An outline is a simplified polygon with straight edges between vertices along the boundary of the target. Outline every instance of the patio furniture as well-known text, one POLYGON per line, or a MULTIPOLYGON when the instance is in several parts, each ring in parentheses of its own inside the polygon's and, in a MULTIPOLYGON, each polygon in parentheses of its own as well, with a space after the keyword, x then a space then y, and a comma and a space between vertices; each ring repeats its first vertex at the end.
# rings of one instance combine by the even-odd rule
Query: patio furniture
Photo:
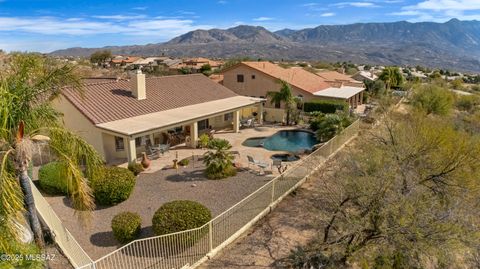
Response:
POLYGON ((272 168, 272 171, 274 166, 278 168, 276 169, 279 169, 279 172, 282 167, 282 161, 277 159, 274 159, 272 163, 272 165, 271 170, 272 168))
POLYGON ((256 160, 251 156, 247 155, 248 163, 248 165, 252 164, 260 168, 259 174, 263 174, 265 173, 265 169, 269 167, 270 165, 266 162, 264 162, 256 160))
POLYGON ((170 145, 168 144, 159 144, 157 148, 158 148, 159 152, 163 154, 161 155, 164 155, 164 153, 169 151, 170 147, 170 145))
POLYGON ((240 128, 247 128, 254 127, 254 120, 250 118, 250 119, 241 120, 240 123, 240 128))
POLYGON ((156 147, 152 146, 150 140, 147 140, 146 144, 145 148, 146 146, 146 153, 149 157, 153 158, 154 157, 158 157, 159 150, 156 147))

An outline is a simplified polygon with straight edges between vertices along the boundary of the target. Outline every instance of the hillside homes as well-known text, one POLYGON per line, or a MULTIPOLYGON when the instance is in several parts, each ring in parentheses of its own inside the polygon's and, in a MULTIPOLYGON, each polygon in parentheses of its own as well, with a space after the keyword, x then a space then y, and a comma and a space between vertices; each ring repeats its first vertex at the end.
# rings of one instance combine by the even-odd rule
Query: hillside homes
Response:
MULTIPOLYGON (((221 85, 210 80, 202 74, 169 76, 146 78, 141 72, 137 72, 128 80, 104 79, 89 79, 84 81, 82 92, 71 89, 67 89, 62 93, 64 98, 60 98, 54 105, 64 115, 63 119, 67 128, 76 131, 104 157, 108 163, 130 162, 136 159, 142 151, 146 151, 148 145, 173 144, 185 143, 191 147, 195 147, 199 134, 221 129, 239 132, 242 110, 254 107, 258 110, 262 110, 262 99, 241 96, 221 85)), ((262 113, 258 113, 257 120, 261 122, 262 113)))
MULTIPOLYGON (((270 62, 242 62, 223 71, 223 85, 238 94, 246 96, 265 98, 268 91, 278 91, 280 88, 279 80, 283 80, 290 84, 293 95, 307 102, 314 100, 335 100, 349 103, 350 107, 353 109, 362 104, 363 94, 364 88, 362 83, 340 76, 331 74, 324 74, 325 78, 307 71, 302 68, 297 67, 291 68, 283 68, 270 62)), ((266 112, 265 119, 269 121, 283 121, 284 117, 283 104, 271 104, 267 100, 264 111, 266 112)))

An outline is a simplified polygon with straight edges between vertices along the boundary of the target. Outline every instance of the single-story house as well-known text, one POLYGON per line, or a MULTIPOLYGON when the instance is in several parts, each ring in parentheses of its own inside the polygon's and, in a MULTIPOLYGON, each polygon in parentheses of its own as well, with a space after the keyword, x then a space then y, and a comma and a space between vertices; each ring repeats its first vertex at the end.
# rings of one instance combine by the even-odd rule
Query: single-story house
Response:
POLYGON ((352 78, 358 81, 363 81, 367 80, 370 81, 374 81, 378 79, 378 76, 372 71, 359 71, 359 72, 353 75, 352 78))
POLYGON ((332 85, 348 86, 353 87, 358 87, 363 88, 365 87, 363 81, 358 81, 347 75, 336 71, 320 71, 316 74, 321 77, 328 83, 332 85))
MULTIPOLYGON (((103 79, 93 79, 85 80, 81 91, 68 88, 63 91, 62 96, 54 104, 57 109, 63 113, 63 119, 66 127, 76 132, 95 148, 105 159, 109 163, 117 163, 136 160, 140 153, 146 150, 146 145, 171 144, 185 143, 194 148, 200 134, 214 130, 231 130, 235 132, 239 132, 241 110, 255 107, 259 110, 263 109, 263 99, 241 96, 201 74, 168 76, 147 78, 139 70, 129 80, 103 79)), ((257 120, 261 122, 262 113, 258 113, 257 120)))
MULTIPOLYGON (((345 86, 343 83, 335 81, 329 82, 320 76, 297 67, 289 68, 284 68, 270 62, 263 61, 261 62, 242 62, 223 71, 223 85, 238 94, 245 96, 263 98, 267 97, 267 92, 272 91, 278 91, 280 88, 279 79, 287 82, 291 87, 293 95, 301 99, 305 102, 316 100, 334 100, 348 102, 351 108, 355 108, 362 103, 364 87, 345 86)), ((284 104, 272 104, 267 100, 264 111, 266 112, 265 119, 269 121, 284 121, 284 113, 283 109, 284 104)))

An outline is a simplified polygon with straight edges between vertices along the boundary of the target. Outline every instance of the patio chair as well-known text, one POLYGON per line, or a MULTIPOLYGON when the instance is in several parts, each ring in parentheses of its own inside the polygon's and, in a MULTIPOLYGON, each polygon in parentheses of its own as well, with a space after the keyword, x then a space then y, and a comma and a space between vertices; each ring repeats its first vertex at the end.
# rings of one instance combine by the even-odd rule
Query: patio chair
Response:
POLYGON ((264 162, 256 160, 251 156, 247 155, 248 162, 248 166, 250 166, 250 164, 252 164, 260 168, 261 169, 260 173, 270 166, 267 162, 264 162))

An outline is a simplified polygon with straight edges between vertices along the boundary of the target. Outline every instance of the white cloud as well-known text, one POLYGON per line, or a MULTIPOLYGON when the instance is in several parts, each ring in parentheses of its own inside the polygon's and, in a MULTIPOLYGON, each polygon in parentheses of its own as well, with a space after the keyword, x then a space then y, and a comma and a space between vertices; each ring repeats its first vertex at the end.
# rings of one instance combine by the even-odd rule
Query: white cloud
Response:
POLYGON ((227 4, 228 2, 224 0, 221 0, 216 3, 220 4, 224 5, 222 4, 227 4))
POLYGON ((257 17, 259 18, 254 18, 253 21, 270 21, 275 19, 271 17, 257 17))
POLYGON ((147 9, 147 7, 145 6, 140 6, 138 7, 134 7, 131 9, 136 10, 142 10, 142 11, 147 9))
POLYGON ((0 32, 18 32, 39 34, 48 35, 67 35, 78 36, 85 35, 108 34, 141 35, 154 35, 166 38, 170 38, 183 33, 200 28, 211 28, 214 26, 206 25, 196 25, 193 20, 183 19, 133 19, 125 21, 117 21, 113 17, 111 21, 106 19, 100 21, 96 21, 78 18, 67 19, 55 17, 23 18, 24 17, 0 17, 0 32))
POLYGON ((331 4, 331 6, 340 7, 342 7, 340 8, 350 6, 354 7, 367 8, 380 7, 376 4, 371 2, 339 2, 341 3, 331 4))
POLYGON ((137 19, 141 19, 147 17, 144 15, 121 15, 117 14, 119 15, 99 15, 91 16, 94 18, 110 20, 128 20, 137 19))
POLYGON ((326 12, 328 13, 323 13, 319 16, 324 17, 330 17, 335 16, 335 13, 331 12, 326 12))
POLYGON ((406 9, 431 10, 437 10, 435 11, 444 10, 458 10, 462 11, 471 10, 480 10, 480 0, 426 0, 414 5, 406 7, 406 9))
POLYGON ((402 7, 402 11, 392 13, 390 15, 411 17, 408 20, 412 22, 425 21, 444 22, 452 18, 455 18, 463 20, 480 20, 480 0, 424 0, 414 5, 410 5, 402 7), (470 14, 466 14, 467 11, 470 14))

